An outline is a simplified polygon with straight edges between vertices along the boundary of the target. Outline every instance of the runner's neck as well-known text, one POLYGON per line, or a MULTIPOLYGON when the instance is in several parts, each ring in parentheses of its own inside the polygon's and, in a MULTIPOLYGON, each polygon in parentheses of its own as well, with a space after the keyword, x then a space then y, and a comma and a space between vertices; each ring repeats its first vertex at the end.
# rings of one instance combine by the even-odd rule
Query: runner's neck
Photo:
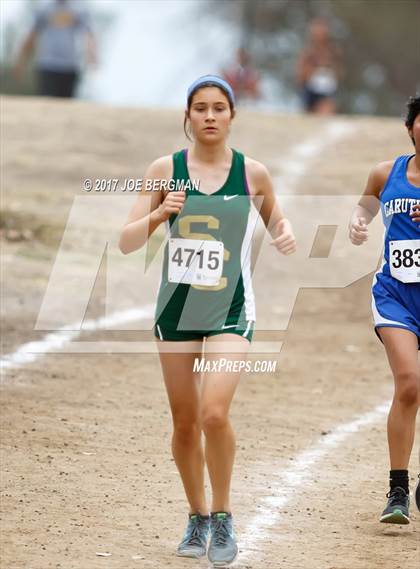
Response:
POLYGON ((189 156, 195 161, 199 163, 210 165, 215 164, 220 164, 224 162, 231 162, 232 158, 232 150, 224 143, 220 145, 211 146, 203 145, 196 141, 194 145, 191 149, 189 156))

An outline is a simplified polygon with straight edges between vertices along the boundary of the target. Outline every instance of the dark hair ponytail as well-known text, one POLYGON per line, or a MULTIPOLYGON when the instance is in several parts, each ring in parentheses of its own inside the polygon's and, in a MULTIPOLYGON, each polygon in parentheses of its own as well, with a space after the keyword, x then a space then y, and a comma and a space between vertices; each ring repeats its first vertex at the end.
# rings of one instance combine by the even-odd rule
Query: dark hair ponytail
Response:
POLYGON ((417 116, 420 112, 420 95, 416 95, 415 97, 410 97, 407 103, 407 112, 405 122, 405 126, 411 129, 417 116))
MULTIPOLYGON (((420 95, 416 95, 415 97, 410 97, 407 103, 407 112, 405 122, 405 126, 411 129, 413 126, 416 118, 419 113, 420 115, 420 95)), ((414 147, 415 143, 414 137, 411 137, 414 147)))

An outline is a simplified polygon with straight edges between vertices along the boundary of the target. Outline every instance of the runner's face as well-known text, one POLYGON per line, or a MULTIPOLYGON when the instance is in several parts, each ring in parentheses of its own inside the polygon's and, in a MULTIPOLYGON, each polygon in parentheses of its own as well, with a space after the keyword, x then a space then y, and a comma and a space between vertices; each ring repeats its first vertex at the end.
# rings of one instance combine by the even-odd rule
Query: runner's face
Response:
POLYGON ((312 23, 310 30, 310 35, 312 40, 316 43, 323 43, 329 39, 329 29, 326 23, 322 21, 317 20, 312 23))
POLYGON ((233 117, 229 106, 229 102, 226 95, 217 87, 206 87, 199 90, 194 94, 188 116, 191 122, 191 127, 193 135, 195 139, 207 144, 219 143, 227 138, 229 132, 229 128, 233 117))
POLYGON ((410 137, 413 141, 414 145, 416 149, 417 153, 420 153, 420 114, 418 114, 411 128, 408 128, 408 132, 410 137))

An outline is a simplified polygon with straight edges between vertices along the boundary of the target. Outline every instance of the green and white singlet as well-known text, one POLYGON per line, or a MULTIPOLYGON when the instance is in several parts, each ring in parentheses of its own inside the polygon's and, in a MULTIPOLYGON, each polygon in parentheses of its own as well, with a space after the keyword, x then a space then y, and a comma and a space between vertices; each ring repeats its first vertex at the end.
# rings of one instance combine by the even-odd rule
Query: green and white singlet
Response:
POLYGON ((173 154, 173 182, 176 187, 184 185, 186 192, 185 202, 181 213, 172 215, 167 222, 168 242, 165 247, 162 275, 157 302, 155 318, 155 336, 162 340, 179 341, 192 340, 223 333, 234 333, 251 340, 255 315, 255 305, 251 279, 250 255, 253 229, 255 224, 250 220, 251 200, 246 179, 244 155, 232 149, 232 164, 226 181, 220 189, 210 195, 205 194, 196 189, 189 176, 187 165, 187 150, 182 150, 173 154))

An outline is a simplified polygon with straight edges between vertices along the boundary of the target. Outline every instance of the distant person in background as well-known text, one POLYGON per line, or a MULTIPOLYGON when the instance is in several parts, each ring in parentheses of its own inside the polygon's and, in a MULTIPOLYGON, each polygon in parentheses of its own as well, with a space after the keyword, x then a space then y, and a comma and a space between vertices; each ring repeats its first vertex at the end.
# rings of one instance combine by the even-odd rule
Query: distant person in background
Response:
POLYGON ((238 48, 236 55, 236 61, 229 67, 222 71, 222 76, 232 87, 235 93, 236 99, 239 102, 249 101, 250 100, 255 101, 260 97, 259 82, 260 78, 258 73, 255 68, 251 65, 251 59, 249 53, 243 48, 238 48))
POLYGON ((328 23, 324 19, 316 18, 310 23, 308 41, 298 59, 296 73, 298 84, 301 90, 304 108, 307 112, 328 115, 336 113, 336 103, 335 98, 342 73, 341 58, 341 52, 331 37, 328 23))
POLYGON ((83 61, 85 55, 88 64, 96 65, 96 42, 91 28, 89 14, 78 7, 70 0, 52 0, 50 4, 40 9, 36 13, 33 27, 24 41, 18 55, 14 70, 14 74, 17 80, 21 79, 27 62, 31 54, 35 51, 35 62, 39 95, 55 97, 73 97, 79 80, 83 61), (83 40, 85 40, 85 53, 83 53, 83 40))

